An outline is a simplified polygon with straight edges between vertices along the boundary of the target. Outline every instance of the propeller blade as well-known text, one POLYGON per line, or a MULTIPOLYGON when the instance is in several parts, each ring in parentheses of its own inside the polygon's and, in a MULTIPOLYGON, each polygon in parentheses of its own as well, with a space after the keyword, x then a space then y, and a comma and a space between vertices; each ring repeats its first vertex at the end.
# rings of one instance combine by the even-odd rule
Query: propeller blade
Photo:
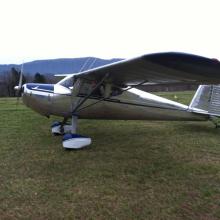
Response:
POLYGON ((17 96, 16 107, 19 103, 19 99, 21 95, 22 85, 23 81, 22 83, 23 79, 23 75, 24 63, 22 63, 21 68, 19 79, 18 85, 13 88, 16 90, 16 98, 17 96))
POLYGON ((19 82, 19 86, 18 84, 20 90, 22 87, 23 73, 23 63, 22 63, 20 75, 19 82))

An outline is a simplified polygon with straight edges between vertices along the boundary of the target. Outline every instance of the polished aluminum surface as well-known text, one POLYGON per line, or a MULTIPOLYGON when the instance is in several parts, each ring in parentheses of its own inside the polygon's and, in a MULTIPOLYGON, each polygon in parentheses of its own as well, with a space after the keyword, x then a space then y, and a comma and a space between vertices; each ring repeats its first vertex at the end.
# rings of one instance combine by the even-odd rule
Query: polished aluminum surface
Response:
POLYGON ((66 77, 55 85, 45 84, 26 84, 22 86, 24 104, 41 114, 48 117, 52 115, 69 118, 77 114, 79 118, 94 119, 150 120, 182 120, 186 121, 201 120, 208 120, 212 113, 220 113, 218 106, 220 90, 216 89, 216 95, 213 96, 213 104, 210 109, 210 103, 208 103, 211 93, 210 86, 200 87, 189 107, 173 101, 145 92, 133 88, 124 92, 125 88, 132 85, 138 85, 156 83, 167 83, 188 82, 210 84, 215 84, 220 83, 220 62, 215 60, 195 55, 182 53, 169 52, 165 53, 150 54, 135 58, 88 70, 83 72, 66 75, 66 77), (99 92, 95 94, 97 88, 99 92))
POLYGON ((220 85, 200 85, 189 107, 190 110, 199 113, 201 113, 213 116, 220 116, 220 85))
MULTIPOLYGON (((79 118, 92 119, 101 119, 134 120, 182 120, 187 121, 202 120, 206 120, 208 119, 206 115, 196 114, 188 111, 188 106, 148 93, 141 91, 137 89, 132 89, 125 92, 120 95, 104 101, 98 103, 89 107, 86 107, 97 102, 97 98, 93 97, 89 98, 81 107, 78 113, 79 118)), ((24 93, 22 97, 24 104, 41 114, 47 116, 54 115, 64 117, 72 117, 72 110, 73 102, 77 102, 83 98, 77 97, 71 97, 71 90, 65 94, 53 93, 49 93, 41 91, 36 91, 27 89, 26 85, 24 85, 24 93)))

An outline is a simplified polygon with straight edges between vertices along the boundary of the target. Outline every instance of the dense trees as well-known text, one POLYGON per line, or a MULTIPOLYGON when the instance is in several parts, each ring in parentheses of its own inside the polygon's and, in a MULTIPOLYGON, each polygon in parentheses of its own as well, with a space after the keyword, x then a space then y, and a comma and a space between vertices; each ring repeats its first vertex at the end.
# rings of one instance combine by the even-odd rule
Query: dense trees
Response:
MULTIPOLYGON (((7 71, 0 73, 0 97, 3 96, 7 96, 14 97, 16 96, 16 92, 14 89, 15 86, 19 84, 20 72, 20 70, 13 67, 12 67, 10 71, 7 71)), ((27 82, 42 83, 46 83, 47 81, 44 75, 40 74, 41 73, 36 73, 34 76, 30 74, 25 74, 25 77, 23 74, 23 78, 22 83, 23 84, 27 82)))
POLYGON ((46 81, 45 76, 39 73, 36 73, 34 77, 34 78, 33 82, 36 83, 46 83, 46 81))
MULTIPOLYGON (((19 81, 20 72, 14 68, 10 68, 12 69, 3 73, 1 73, 0 88, 0 95, 3 96, 12 96, 12 97, 16 95, 14 88, 14 86, 18 85, 19 81)), ((25 82, 25 80, 23 77, 23 81, 25 82)))

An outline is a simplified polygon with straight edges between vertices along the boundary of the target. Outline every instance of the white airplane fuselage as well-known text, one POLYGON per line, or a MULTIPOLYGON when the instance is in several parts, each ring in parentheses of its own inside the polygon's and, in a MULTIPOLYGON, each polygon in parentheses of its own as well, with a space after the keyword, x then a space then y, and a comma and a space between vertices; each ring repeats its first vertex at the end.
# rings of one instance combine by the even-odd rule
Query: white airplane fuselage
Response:
MULTIPOLYGON (((171 120, 194 121, 208 120, 208 116, 200 114, 196 114, 189 111, 188 106, 179 103, 133 88, 127 91, 126 91, 119 95, 99 101, 98 97, 92 96, 86 100, 77 113, 79 118, 90 119, 106 119, 129 120, 171 120)), ((23 102, 26 106, 43 115, 48 117, 52 115, 58 116, 66 118, 71 118, 74 103, 83 98, 84 97, 73 97, 71 89, 67 87, 57 84, 43 84, 29 83, 22 86, 22 96, 23 102)))

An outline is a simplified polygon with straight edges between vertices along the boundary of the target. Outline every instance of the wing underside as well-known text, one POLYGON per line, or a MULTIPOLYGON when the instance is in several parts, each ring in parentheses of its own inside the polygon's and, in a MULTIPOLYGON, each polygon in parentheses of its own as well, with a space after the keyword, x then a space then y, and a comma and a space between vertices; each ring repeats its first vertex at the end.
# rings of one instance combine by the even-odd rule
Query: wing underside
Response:
POLYGON ((104 77, 106 77, 105 82, 120 86, 137 85, 142 83, 149 84, 179 83, 184 82, 184 83, 213 84, 220 84, 220 63, 216 60, 194 55, 181 53, 169 52, 166 53, 161 53, 145 55, 134 59, 120 61, 112 64, 93 69, 76 74, 72 74, 72 76, 83 79, 100 81, 104 77))

